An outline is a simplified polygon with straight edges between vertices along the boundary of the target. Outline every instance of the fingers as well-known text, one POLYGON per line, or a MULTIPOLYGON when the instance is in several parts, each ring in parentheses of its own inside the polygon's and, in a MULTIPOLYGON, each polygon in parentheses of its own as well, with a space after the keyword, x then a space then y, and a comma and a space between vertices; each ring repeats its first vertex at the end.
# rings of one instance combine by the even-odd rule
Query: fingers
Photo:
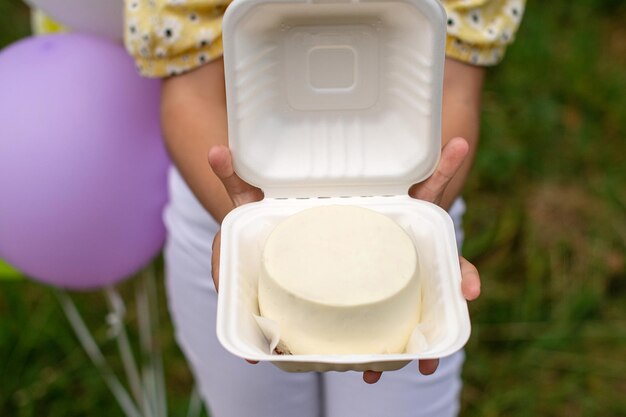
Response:
POLYGON ((219 265, 220 253, 221 235, 221 231, 218 231, 213 241, 212 247, 211 272, 214 283, 216 290, 219 290, 219 265))
MULTIPOLYGON (((211 267, 212 265, 212 275, 216 290, 218 290, 219 284, 219 259, 221 239, 221 231, 218 231, 213 241, 212 254, 211 267)), ((257 361, 245 359, 248 363, 252 364, 256 364, 259 362, 257 361)))
POLYGON ((435 171, 428 179, 421 183, 413 186, 409 191, 411 197, 439 204, 443 196, 444 191, 461 166, 469 151, 469 145, 467 141, 460 137, 452 139, 444 146, 440 160, 435 171))
POLYGON ((363 374, 363 380, 368 384, 374 384, 379 381, 382 375, 382 372, 374 371, 365 371, 363 374))
POLYGON ((434 373, 438 367, 439 363, 439 359, 428 359, 424 360, 420 360, 418 365, 420 373, 424 375, 430 375, 434 373))
MULTIPOLYGON (((212 256, 211 264, 212 268, 212 275, 216 290, 218 290, 219 286, 219 259, 221 239, 221 231, 218 231, 213 241, 212 256)), ((247 362, 251 364, 257 364, 259 361, 255 361, 246 359, 247 362)))
MULTIPOLYGON (((434 373, 437 369, 439 365, 439 359, 428 359, 424 360, 419 360, 418 365, 419 371, 424 375, 430 375, 434 373)), ((382 376, 382 372, 374 371, 365 371, 363 374, 363 380, 368 384, 374 384, 378 382, 382 376)))
POLYGON ((229 148, 222 145, 211 147, 208 157, 210 166, 214 172, 221 181, 236 207, 247 203, 262 200, 263 194, 261 190, 243 181, 235 172, 233 167, 232 158, 229 148))
POLYGON ((209 151, 208 157, 210 166, 218 177, 224 182, 231 183, 236 180, 229 178, 236 176, 232 165, 232 158, 228 147, 221 145, 213 146, 209 151))
MULTIPOLYGON (((471 301, 479 297, 481 284, 480 277, 477 268, 471 263, 464 258, 460 256, 460 265, 462 276, 462 291, 465 298, 469 301, 471 301)), ((425 360, 420 360, 418 365, 420 373, 424 375, 431 375, 437 370, 439 363, 439 359, 427 359, 425 360)), ((382 372, 367 371, 363 373, 363 380, 369 384, 374 384, 381 378, 382 372)))
POLYGON ((461 288, 462 286, 462 292, 465 298, 469 301, 475 300, 480 296, 481 288, 481 284, 479 272, 475 266, 464 258, 465 257, 460 257, 460 265, 462 277, 461 288))
MULTIPOLYGON (((418 364, 419 370, 423 375, 430 375, 434 373, 437 369, 439 364, 439 359, 428 359, 424 360, 420 360, 418 364)), ((368 384, 374 384, 378 382, 382 376, 382 372, 374 371, 365 371, 363 374, 363 380, 368 384)))

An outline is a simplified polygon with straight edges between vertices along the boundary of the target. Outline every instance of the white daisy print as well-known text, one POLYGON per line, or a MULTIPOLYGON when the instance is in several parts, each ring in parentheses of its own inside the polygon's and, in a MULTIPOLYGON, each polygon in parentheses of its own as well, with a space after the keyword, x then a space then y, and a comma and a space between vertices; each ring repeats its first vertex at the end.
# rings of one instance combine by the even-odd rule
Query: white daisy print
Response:
POLYGON ((154 52, 156 57, 161 59, 166 57, 167 53, 166 49, 164 47, 160 46, 156 47, 154 52))
POLYGON ((506 12, 515 23, 519 23, 521 21, 524 11, 524 2, 521 0, 509 0, 506 6, 506 12))
POLYGON ((447 32, 450 34, 457 34, 459 29, 461 25, 461 19, 460 15, 456 12, 454 11, 450 11, 449 13, 448 11, 447 22, 447 32))
POLYGON ((140 1, 138 0, 131 0, 126 2, 127 8, 129 11, 134 13, 135 12, 139 11, 140 7, 140 1))
POLYGON ((483 31, 483 35, 484 35, 486 40, 493 42, 497 40, 502 34, 503 26, 503 19, 499 17, 493 20, 489 25, 485 27, 483 31))
POLYGON ((483 26, 483 18, 482 13, 480 9, 472 9, 468 11, 467 17, 467 21, 471 27, 478 28, 476 29, 481 29, 483 26))
POLYGON ((132 41, 136 41, 140 37, 139 32, 140 34, 138 21, 135 17, 127 19, 126 25, 127 35, 129 40, 132 41))
POLYGON ((206 53, 200 53, 199 55, 198 53, 197 60, 198 64, 202 65, 203 64, 207 63, 209 60, 209 55, 206 53))
POLYGON ((216 33, 211 27, 207 27, 198 31, 196 44, 198 48, 205 48, 212 44, 216 37, 216 33))
POLYGON ((148 47, 147 46, 143 46, 139 49, 139 53, 141 57, 145 58, 149 58, 150 54, 150 51, 148 47))
POLYGON ((178 75, 184 73, 186 69, 185 67, 173 64, 167 65, 166 72, 168 76, 173 76, 178 75))
POLYGON ((500 37, 502 42, 506 44, 507 43, 512 40, 512 35, 510 31, 508 30, 504 30, 501 35, 500 37))
POLYGON ((470 62, 473 64, 478 64, 478 63, 480 59, 480 51, 476 48, 472 48, 472 54, 471 52, 470 62))
POLYGON ((183 26, 179 20, 173 17, 167 17, 161 20, 161 24, 157 32, 157 36, 162 39, 163 39, 164 43, 170 45, 176 43, 180 38, 183 30, 183 26))

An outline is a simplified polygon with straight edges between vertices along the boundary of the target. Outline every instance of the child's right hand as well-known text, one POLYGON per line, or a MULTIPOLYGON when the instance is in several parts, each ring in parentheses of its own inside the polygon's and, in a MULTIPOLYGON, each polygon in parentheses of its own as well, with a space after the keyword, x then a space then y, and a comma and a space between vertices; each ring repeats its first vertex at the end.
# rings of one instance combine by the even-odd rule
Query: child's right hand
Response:
MULTIPOLYGON (((245 204, 262 200, 264 196, 262 191, 258 188, 251 185, 244 181, 234 172, 231 154, 228 147, 221 145, 217 145, 210 149, 208 158, 210 166, 216 175, 222 182, 235 207, 245 204)), ((218 290, 219 284, 219 264, 220 252, 221 232, 217 232, 213 242, 212 259, 212 275, 216 290, 218 290)))

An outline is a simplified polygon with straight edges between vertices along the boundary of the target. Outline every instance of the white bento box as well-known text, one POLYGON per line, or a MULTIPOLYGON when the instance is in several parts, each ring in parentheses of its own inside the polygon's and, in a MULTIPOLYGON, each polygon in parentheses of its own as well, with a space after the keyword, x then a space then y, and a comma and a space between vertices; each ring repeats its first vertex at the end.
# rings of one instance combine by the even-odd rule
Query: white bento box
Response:
POLYGON ((225 219, 222 226, 217 332, 221 344, 233 354, 250 360, 269 361, 288 371, 371 370, 397 370, 412 360, 445 357, 462 348, 470 336, 470 323, 467 304, 461 293, 461 278, 453 224, 447 213, 433 204, 409 198, 408 187, 429 177, 438 163, 441 143, 441 108, 446 20, 444 10, 436 0, 236 0, 228 7, 223 24, 224 57, 228 108, 229 142, 236 171, 244 180, 264 190, 265 200, 234 209, 225 219), (420 261, 422 285, 422 319, 405 353, 380 355, 275 355, 276 329, 258 318, 257 283, 264 242, 278 222, 306 208, 330 204, 357 205, 383 213, 401 225, 413 239, 420 261))

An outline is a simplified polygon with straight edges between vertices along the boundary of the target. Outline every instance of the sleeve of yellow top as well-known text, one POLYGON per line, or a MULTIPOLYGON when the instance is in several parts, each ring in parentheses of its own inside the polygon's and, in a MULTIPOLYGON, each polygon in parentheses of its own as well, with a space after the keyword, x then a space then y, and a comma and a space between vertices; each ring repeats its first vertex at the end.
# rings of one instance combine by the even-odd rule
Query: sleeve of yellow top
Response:
POLYGON ((525 7, 526 0, 440 0, 447 13, 447 32, 446 55, 451 58, 476 65, 485 66, 497 65, 503 58, 507 47, 512 43, 521 22, 525 7))
POLYGON ((221 27, 223 13, 231 0, 189 0, 185 1, 157 0, 125 0, 125 47, 135 60, 139 71, 143 76, 158 78, 181 74, 206 63, 222 55, 222 46, 221 27))

